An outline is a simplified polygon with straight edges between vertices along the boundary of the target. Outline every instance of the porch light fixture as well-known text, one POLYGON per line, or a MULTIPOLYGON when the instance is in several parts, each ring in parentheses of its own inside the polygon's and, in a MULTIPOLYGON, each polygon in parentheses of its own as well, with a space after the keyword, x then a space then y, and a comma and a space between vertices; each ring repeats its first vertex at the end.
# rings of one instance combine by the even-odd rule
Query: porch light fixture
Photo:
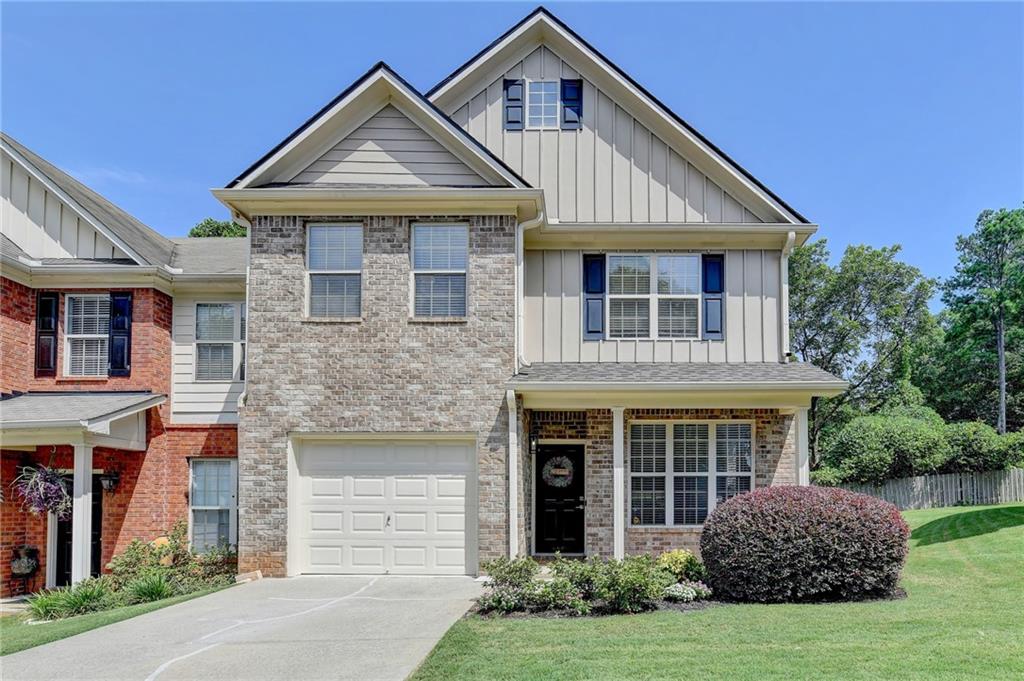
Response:
POLYGON ((120 474, 116 469, 99 476, 100 484, 104 491, 110 493, 114 491, 118 485, 120 480, 120 474))
POLYGON ((529 450, 531 455, 536 454, 538 442, 538 437, 535 432, 531 432, 529 436, 529 450))

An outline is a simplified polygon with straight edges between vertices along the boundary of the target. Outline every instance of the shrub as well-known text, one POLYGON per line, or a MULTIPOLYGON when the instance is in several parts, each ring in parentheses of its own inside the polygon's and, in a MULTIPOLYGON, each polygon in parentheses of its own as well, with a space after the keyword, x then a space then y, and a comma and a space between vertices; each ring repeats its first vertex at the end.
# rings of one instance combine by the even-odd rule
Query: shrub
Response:
POLYGON ((959 472, 993 470, 1003 468, 1004 462, 1000 437, 993 427, 981 422, 964 422, 945 425, 946 438, 951 450, 951 456, 943 467, 944 472, 959 472))
POLYGON ((677 581, 700 581, 706 577, 706 571, 700 560, 690 551, 683 549, 678 549, 663 553, 657 558, 656 565, 660 568, 672 574, 677 581))
POLYGON ((1013 433, 1008 433, 1000 437, 999 450, 1000 448, 1000 458, 1005 468, 1024 468, 1024 430, 1013 433))
POLYGON ((575 615, 585 615, 590 613, 591 605, 577 586, 571 581, 564 577, 557 576, 552 579, 538 584, 536 590, 532 595, 530 605, 540 610, 555 610, 566 611, 575 615))
POLYGON ((484 571, 490 576, 492 586, 508 586, 522 588, 528 586, 538 573, 541 567, 531 558, 524 557, 514 559, 498 558, 483 564, 484 571))
POLYGON ((41 619, 55 619, 69 617, 107 608, 111 593, 110 585, 102 578, 84 580, 75 585, 43 591, 28 598, 28 610, 35 617, 41 619))
POLYGON ((836 488, 806 487, 767 487, 731 499, 717 507, 706 522, 701 540, 701 550, 714 593, 722 599, 759 602, 802 602, 828 600, 853 600, 889 595, 896 586, 908 551, 909 529, 894 505, 882 500, 836 488))
POLYGON ((485 612, 491 612, 508 613, 525 609, 530 600, 531 593, 525 587, 513 587, 505 585, 488 586, 484 594, 477 599, 478 606, 485 612))
POLYGON ((876 415, 856 418, 844 427, 832 444, 825 463, 838 469, 843 480, 878 484, 891 478, 932 473, 946 463, 950 456, 950 448, 943 428, 936 428, 927 421, 913 418, 876 415))
POLYGON ((159 600, 173 596, 175 591, 164 575, 160 573, 154 573, 139 578, 128 584, 125 589, 134 602, 149 602, 159 600))
POLYGON ((204 554, 193 554, 189 547, 187 525, 183 520, 174 525, 165 542, 144 542, 133 540, 123 552, 115 556, 108 565, 110 584, 114 590, 122 590, 139 579, 161 576, 176 593, 188 593, 208 588, 231 584, 236 572, 236 555, 226 547, 212 550, 204 554))
POLYGON ((811 483, 819 486, 830 487, 836 486, 844 482, 844 474, 836 467, 828 465, 823 465, 817 469, 810 472, 811 483))
POLYGON ((695 595, 695 600, 704 600, 710 598, 713 592, 703 581, 684 581, 679 584, 685 586, 693 590, 695 595))
POLYGON ((625 558, 621 560, 609 560, 603 567, 596 583, 596 596, 603 601, 609 611, 631 613, 647 610, 653 607, 655 601, 662 597, 665 588, 675 580, 671 574, 657 567, 652 557, 648 555, 640 555, 625 558))
POLYGON ((582 599, 593 600, 596 594, 597 584, 605 563, 595 555, 584 561, 567 559, 559 557, 551 565, 551 570, 555 576, 565 578, 580 592, 582 599))
POLYGON ((675 602, 690 602, 696 600, 696 591, 689 586, 681 583, 675 583, 666 587, 664 591, 664 599, 675 602))
POLYGON ((476 601, 482 610, 506 613, 525 609, 534 602, 539 586, 533 581, 540 569, 536 561, 528 557, 514 559, 500 558, 484 563, 483 568, 490 577, 485 593, 476 601))

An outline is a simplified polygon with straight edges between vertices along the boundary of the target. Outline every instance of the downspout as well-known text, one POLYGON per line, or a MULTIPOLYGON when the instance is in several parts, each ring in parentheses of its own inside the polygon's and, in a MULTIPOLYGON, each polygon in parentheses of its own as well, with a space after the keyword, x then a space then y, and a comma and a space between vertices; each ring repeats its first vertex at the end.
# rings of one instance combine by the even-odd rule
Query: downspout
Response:
POLYGON ((523 358, 524 336, 524 303, 523 299, 525 283, 524 272, 524 234, 526 230, 534 228, 543 223, 545 218, 544 210, 540 210, 535 218, 517 224, 515 248, 516 269, 515 282, 515 307, 514 311, 515 321, 514 347, 515 367, 515 373, 518 374, 521 367, 531 365, 523 358))
POLYGON ((245 285, 244 300, 246 324, 246 350, 244 354, 243 367, 245 379, 243 383, 243 389, 237 399, 236 405, 239 411, 245 406, 247 398, 247 385, 249 378, 249 355, 248 349, 249 341, 249 328, 250 308, 249 303, 250 281, 251 245, 252 222, 236 211, 232 211, 232 217, 233 221, 246 227, 246 237, 248 246, 246 256, 245 285))
POLYGON ((789 231, 781 251, 780 264, 780 296, 781 300, 780 311, 780 329, 782 356, 782 363, 788 363, 791 359, 789 323, 789 291, 788 260, 795 243, 796 231, 789 231))

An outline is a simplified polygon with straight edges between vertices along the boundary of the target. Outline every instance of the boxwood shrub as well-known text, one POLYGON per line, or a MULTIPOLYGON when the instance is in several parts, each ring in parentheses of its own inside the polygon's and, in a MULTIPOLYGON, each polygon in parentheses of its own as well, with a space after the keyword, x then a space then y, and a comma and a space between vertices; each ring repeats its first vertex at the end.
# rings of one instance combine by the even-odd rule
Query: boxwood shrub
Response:
POLYGON ((708 573, 708 582, 718 599, 756 602, 801 602, 861 599, 886 596, 895 590, 908 550, 909 529, 894 505, 882 500, 836 488, 806 487, 767 487, 731 499, 717 507, 706 522, 701 540, 701 554, 708 573))
POLYGON ((845 426, 831 445, 825 463, 837 469, 843 481, 880 484, 887 479, 934 473, 950 460, 951 452, 944 427, 933 424, 926 420, 899 416, 875 415, 856 418, 845 426))

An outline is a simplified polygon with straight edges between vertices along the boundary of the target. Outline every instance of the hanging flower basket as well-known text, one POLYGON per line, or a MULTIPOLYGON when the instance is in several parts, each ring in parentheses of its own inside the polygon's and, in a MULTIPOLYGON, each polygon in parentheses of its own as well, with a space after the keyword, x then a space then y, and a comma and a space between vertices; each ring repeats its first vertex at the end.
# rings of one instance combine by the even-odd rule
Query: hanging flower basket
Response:
POLYGON ((23 504, 31 513, 38 514, 52 512, 62 519, 66 519, 70 517, 72 510, 72 499, 67 490, 65 479, 60 472, 51 467, 41 465, 37 467, 25 467, 22 472, 13 482, 14 489, 22 498, 23 504))

